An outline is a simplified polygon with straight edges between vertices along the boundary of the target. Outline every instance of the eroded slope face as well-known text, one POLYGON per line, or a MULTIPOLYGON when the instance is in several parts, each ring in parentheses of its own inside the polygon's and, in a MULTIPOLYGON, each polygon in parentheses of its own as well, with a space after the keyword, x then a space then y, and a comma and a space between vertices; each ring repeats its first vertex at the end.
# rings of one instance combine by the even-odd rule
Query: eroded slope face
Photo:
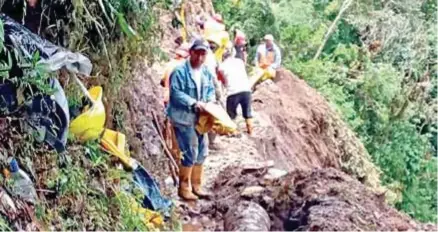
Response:
POLYGON ((287 170, 305 169, 331 167, 343 170, 375 189, 380 186, 379 177, 379 171, 373 164, 369 155, 360 141, 348 127, 330 107, 328 103, 319 93, 289 71, 285 70, 279 70, 275 82, 262 82, 253 95, 253 107, 265 125, 259 127, 264 131, 258 131, 257 138, 259 146, 258 150, 266 157, 277 160, 278 165, 287 170))
MULTIPOLYGON (((436 230, 433 225, 418 224, 407 216, 399 212, 386 204, 382 195, 378 195, 369 190, 357 180, 338 170, 331 168, 302 171, 295 171, 275 180, 266 177, 267 169, 261 169, 250 171, 233 167, 223 172, 218 178, 215 184, 216 195, 217 203, 216 209, 225 215, 225 223, 235 221, 246 216, 241 214, 234 215, 225 213, 235 211, 239 201, 251 201, 259 204, 268 212, 271 222, 271 230, 303 230, 348 231, 365 230, 369 231, 384 230, 436 230)), ((215 215, 220 215, 217 211, 215 215)), ((258 223, 249 221, 248 223, 258 223)), ((249 228, 254 225, 248 225, 249 228)))

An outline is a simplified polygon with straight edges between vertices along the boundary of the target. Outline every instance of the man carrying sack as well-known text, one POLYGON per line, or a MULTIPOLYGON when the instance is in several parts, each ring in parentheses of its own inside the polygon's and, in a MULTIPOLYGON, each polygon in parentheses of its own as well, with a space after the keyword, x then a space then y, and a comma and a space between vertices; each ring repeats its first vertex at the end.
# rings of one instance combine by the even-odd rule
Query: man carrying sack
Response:
POLYGON ((186 200, 196 200, 200 197, 207 197, 210 195, 201 189, 203 170, 203 164, 208 152, 207 135, 199 133, 195 128, 200 114, 205 111, 206 103, 215 101, 215 90, 213 80, 213 76, 206 66, 204 65, 209 47, 208 43, 201 39, 197 39, 193 43, 189 51, 191 57, 180 66, 173 71, 170 78, 170 97, 167 112, 170 119, 173 125, 178 144, 183 156, 179 173, 180 183, 178 193, 180 197, 186 200))
POLYGON ((255 58, 255 68, 256 66, 255 72, 252 76, 250 81, 251 87, 252 87, 258 83, 266 80, 275 78, 277 68, 280 68, 282 58, 281 56, 281 52, 279 48, 275 43, 272 35, 269 34, 264 37, 264 43, 258 46, 255 58))

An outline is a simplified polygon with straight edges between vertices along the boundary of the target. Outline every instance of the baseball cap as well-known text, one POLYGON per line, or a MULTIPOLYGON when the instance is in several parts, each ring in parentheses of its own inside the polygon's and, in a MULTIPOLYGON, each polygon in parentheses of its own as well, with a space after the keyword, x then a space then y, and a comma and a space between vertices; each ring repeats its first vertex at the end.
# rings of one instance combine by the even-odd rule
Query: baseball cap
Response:
POLYGON ((190 50, 203 50, 208 51, 209 47, 209 45, 205 40, 201 39, 197 39, 192 43, 192 47, 191 45, 190 50))
POLYGON ((272 34, 267 34, 266 36, 265 34, 264 40, 273 41, 274 41, 274 38, 272 34))

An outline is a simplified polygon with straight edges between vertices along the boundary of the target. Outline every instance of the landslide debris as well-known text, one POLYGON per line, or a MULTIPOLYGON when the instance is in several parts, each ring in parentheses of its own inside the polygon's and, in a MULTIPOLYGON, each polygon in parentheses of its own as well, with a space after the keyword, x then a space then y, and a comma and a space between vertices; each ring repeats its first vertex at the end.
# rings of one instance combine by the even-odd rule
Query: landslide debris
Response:
POLYGON ((259 115, 259 126, 254 130, 260 130, 254 138, 259 150, 266 159, 274 159, 281 168, 288 170, 322 168, 331 167, 345 171, 378 192, 382 192, 379 176, 381 171, 372 163, 371 158, 361 142, 322 96, 305 82, 286 69, 277 70, 275 82, 267 81, 257 86, 253 96, 253 108, 259 115))
MULTIPOLYGON (((420 224, 386 204, 383 195, 375 194, 358 181, 345 173, 333 168, 306 170, 296 170, 275 180, 263 177, 269 172, 267 168, 250 171, 236 167, 230 167, 221 173, 214 185, 216 196, 216 210, 215 215, 224 215, 225 222, 232 222, 248 216, 245 212, 237 213, 228 213, 236 211, 236 206, 240 207, 241 202, 250 201, 258 204, 268 212, 271 222, 271 230, 299 230, 350 231, 365 230, 369 231, 384 230, 437 230, 436 226, 420 224), (264 190, 252 195, 242 195, 248 188, 258 186, 264 190)), ((260 221, 248 221, 254 224, 260 223, 260 221)))

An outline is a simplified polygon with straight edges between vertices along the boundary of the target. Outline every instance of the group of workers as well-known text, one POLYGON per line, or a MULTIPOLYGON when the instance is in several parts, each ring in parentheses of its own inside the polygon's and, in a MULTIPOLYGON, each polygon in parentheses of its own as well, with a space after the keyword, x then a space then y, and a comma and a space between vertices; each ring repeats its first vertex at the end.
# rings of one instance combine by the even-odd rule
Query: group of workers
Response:
MULTIPOLYGON (((166 112, 166 136, 173 155, 180 160, 178 195, 185 200, 196 200, 200 198, 207 198, 211 195, 202 188, 203 165, 208 153, 209 145, 214 147, 215 134, 211 132, 203 134, 196 130, 197 122, 201 113, 205 112, 207 103, 223 104, 222 96, 226 91, 226 111, 232 120, 236 120, 238 107, 240 104, 246 124, 247 134, 252 135, 253 131, 251 105, 252 86, 246 70, 247 56, 247 41, 244 33, 239 30, 234 30, 232 43, 226 30, 222 18, 219 14, 199 16, 196 21, 201 35, 195 36, 190 43, 184 42, 180 37, 175 40, 178 46, 174 52, 174 57, 167 65, 161 84, 165 88, 164 101, 166 112)), ((266 35, 262 44, 258 46, 255 62, 257 68, 272 78, 275 74, 275 70, 281 65, 281 51, 275 43, 272 35, 266 35)))

